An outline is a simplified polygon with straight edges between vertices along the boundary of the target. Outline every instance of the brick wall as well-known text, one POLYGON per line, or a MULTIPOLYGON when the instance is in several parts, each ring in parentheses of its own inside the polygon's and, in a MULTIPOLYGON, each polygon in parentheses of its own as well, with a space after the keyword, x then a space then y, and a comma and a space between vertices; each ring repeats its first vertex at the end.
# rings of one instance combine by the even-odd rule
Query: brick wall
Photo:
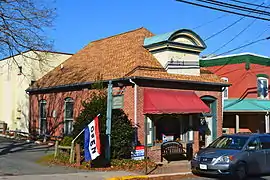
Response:
MULTIPOLYGON (((206 96, 211 96, 217 99, 217 115, 216 113, 217 119, 217 136, 221 136, 222 134, 222 123, 223 125, 222 118, 222 94, 221 92, 217 92, 199 91, 195 91, 195 92, 199 97, 206 96)), ((143 93, 144 87, 139 87, 138 94, 138 120, 139 124, 138 133, 138 138, 141 143, 144 144, 144 124, 145 118, 143 114, 143 93)), ((199 149, 199 133, 200 132, 196 131, 194 133, 194 140, 193 151, 194 153, 198 151, 199 149)), ((158 156, 160 156, 160 151, 155 149, 156 150, 151 151, 150 149, 149 153, 149 157, 151 157, 155 159, 159 159, 155 157, 158 156), (153 153, 152 155, 150 154, 153 153)))
MULTIPOLYGON (((77 117, 82 109, 81 101, 89 99, 94 91, 86 89, 85 90, 71 91, 67 92, 49 93, 44 94, 30 95, 31 107, 31 128, 39 128, 39 113, 38 102, 43 99, 47 101, 47 119, 50 127, 64 120, 64 102, 65 98, 69 97, 74 100, 74 120, 77 117), (53 110, 56 110, 57 114, 57 118, 53 118, 52 115, 53 110)), ((137 117, 138 135, 138 139, 139 143, 144 144, 144 136, 145 138, 144 127, 145 117, 143 113, 143 106, 144 96, 143 98, 144 91, 144 87, 138 87, 137 92, 137 117)), ((135 125, 134 114, 134 86, 128 86, 123 89, 124 93, 124 110, 126 114, 127 114, 133 125, 135 125)), ((208 95, 217 98, 217 134, 219 137, 222 133, 222 115, 221 98, 222 94, 219 92, 195 91, 198 96, 200 97, 208 95)), ((199 149, 199 136, 197 130, 194 134, 194 153, 199 149)), ((152 152, 149 149, 149 157, 155 158, 155 159, 160 157, 160 151, 156 150, 152 152)), ((63 125, 56 126, 54 135, 61 135, 63 125)), ((115 89, 119 90, 118 88, 115 89)))
POLYGON ((54 132, 53 135, 60 136, 62 132, 63 127, 64 115, 64 103, 66 98, 72 98, 74 101, 74 120, 78 116, 81 111, 83 107, 81 103, 83 101, 89 99, 94 91, 85 90, 82 90, 78 91, 72 91, 66 92, 52 93, 40 94, 30 95, 30 100, 31 104, 30 111, 30 120, 31 124, 30 129, 32 133, 34 129, 35 130, 39 130, 39 101, 42 100, 46 100, 46 111, 48 127, 49 130, 54 132), (53 113, 54 109, 57 115, 54 119, 53 115, 53 113))

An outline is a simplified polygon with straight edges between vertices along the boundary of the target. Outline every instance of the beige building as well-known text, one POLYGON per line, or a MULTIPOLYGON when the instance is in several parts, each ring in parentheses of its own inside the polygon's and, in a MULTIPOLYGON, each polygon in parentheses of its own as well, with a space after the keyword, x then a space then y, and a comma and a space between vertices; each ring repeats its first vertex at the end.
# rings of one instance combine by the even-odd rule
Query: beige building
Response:
POLYGON ((30 51, 23 52, 24 53, 3 59, 0 62, 0 121, 7 123, 8 129, 11 130, 17 130, 25 132, 28 132, 29 118, 29 97, 25 90, 29 87, 29 85, 37 80, 70 57, 71 57, 71 54, 56 52, 30 51))

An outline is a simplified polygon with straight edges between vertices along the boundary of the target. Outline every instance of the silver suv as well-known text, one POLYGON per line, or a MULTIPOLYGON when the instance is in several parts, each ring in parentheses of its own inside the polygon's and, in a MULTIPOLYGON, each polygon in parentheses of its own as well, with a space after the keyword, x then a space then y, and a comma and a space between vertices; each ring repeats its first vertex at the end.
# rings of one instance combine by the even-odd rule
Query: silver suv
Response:
POLYGON ((270 173, 270 134, 257 134, 247 133, 243 134, 239 133, 239 134, 228 135, 224 135, 218 138, 214 141, 207 147, 203 149, 196 153, 191 161, 191 168, 193 173, 198 175, 202 174, 223 175, 230 175, 234 177, 234 179, 245 179, 248 175, 255 174, 261 174, 270 173))

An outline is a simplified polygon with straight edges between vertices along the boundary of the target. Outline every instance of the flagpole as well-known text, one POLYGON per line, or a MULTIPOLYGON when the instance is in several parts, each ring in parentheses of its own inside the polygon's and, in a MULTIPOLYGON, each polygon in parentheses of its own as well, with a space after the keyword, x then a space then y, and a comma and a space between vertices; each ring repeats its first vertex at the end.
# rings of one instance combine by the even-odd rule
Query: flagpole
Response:
MULTIPOLYGON (((74 143, 77 138, 85 131, 85 127, 73 140, 72 142, 74 143)), ((99 114, 95 117, 99 117, 101 115, 99 114)))
MULTIPOLYGON (((72 140, 71 145, 70 159, 70 163, 72 163, 74 160, 74 144, 77 139, 85 130, 85 128, 83 128, 81 132, 72 140)), ((99 114, 95 117, 99 117, 101 115, 99 114)))

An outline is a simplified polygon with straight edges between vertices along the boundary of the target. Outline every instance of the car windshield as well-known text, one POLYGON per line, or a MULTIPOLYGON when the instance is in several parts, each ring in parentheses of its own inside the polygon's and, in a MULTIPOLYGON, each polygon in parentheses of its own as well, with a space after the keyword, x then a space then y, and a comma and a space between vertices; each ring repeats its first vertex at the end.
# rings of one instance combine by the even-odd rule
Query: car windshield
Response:
POLYGON ((229 149, 234 149, 239 150, 243 148, 243 147, 246 143, 249 138, 250 137, 236 136, 223 136, 217 139, 207 147, 212 148, 229 149))

